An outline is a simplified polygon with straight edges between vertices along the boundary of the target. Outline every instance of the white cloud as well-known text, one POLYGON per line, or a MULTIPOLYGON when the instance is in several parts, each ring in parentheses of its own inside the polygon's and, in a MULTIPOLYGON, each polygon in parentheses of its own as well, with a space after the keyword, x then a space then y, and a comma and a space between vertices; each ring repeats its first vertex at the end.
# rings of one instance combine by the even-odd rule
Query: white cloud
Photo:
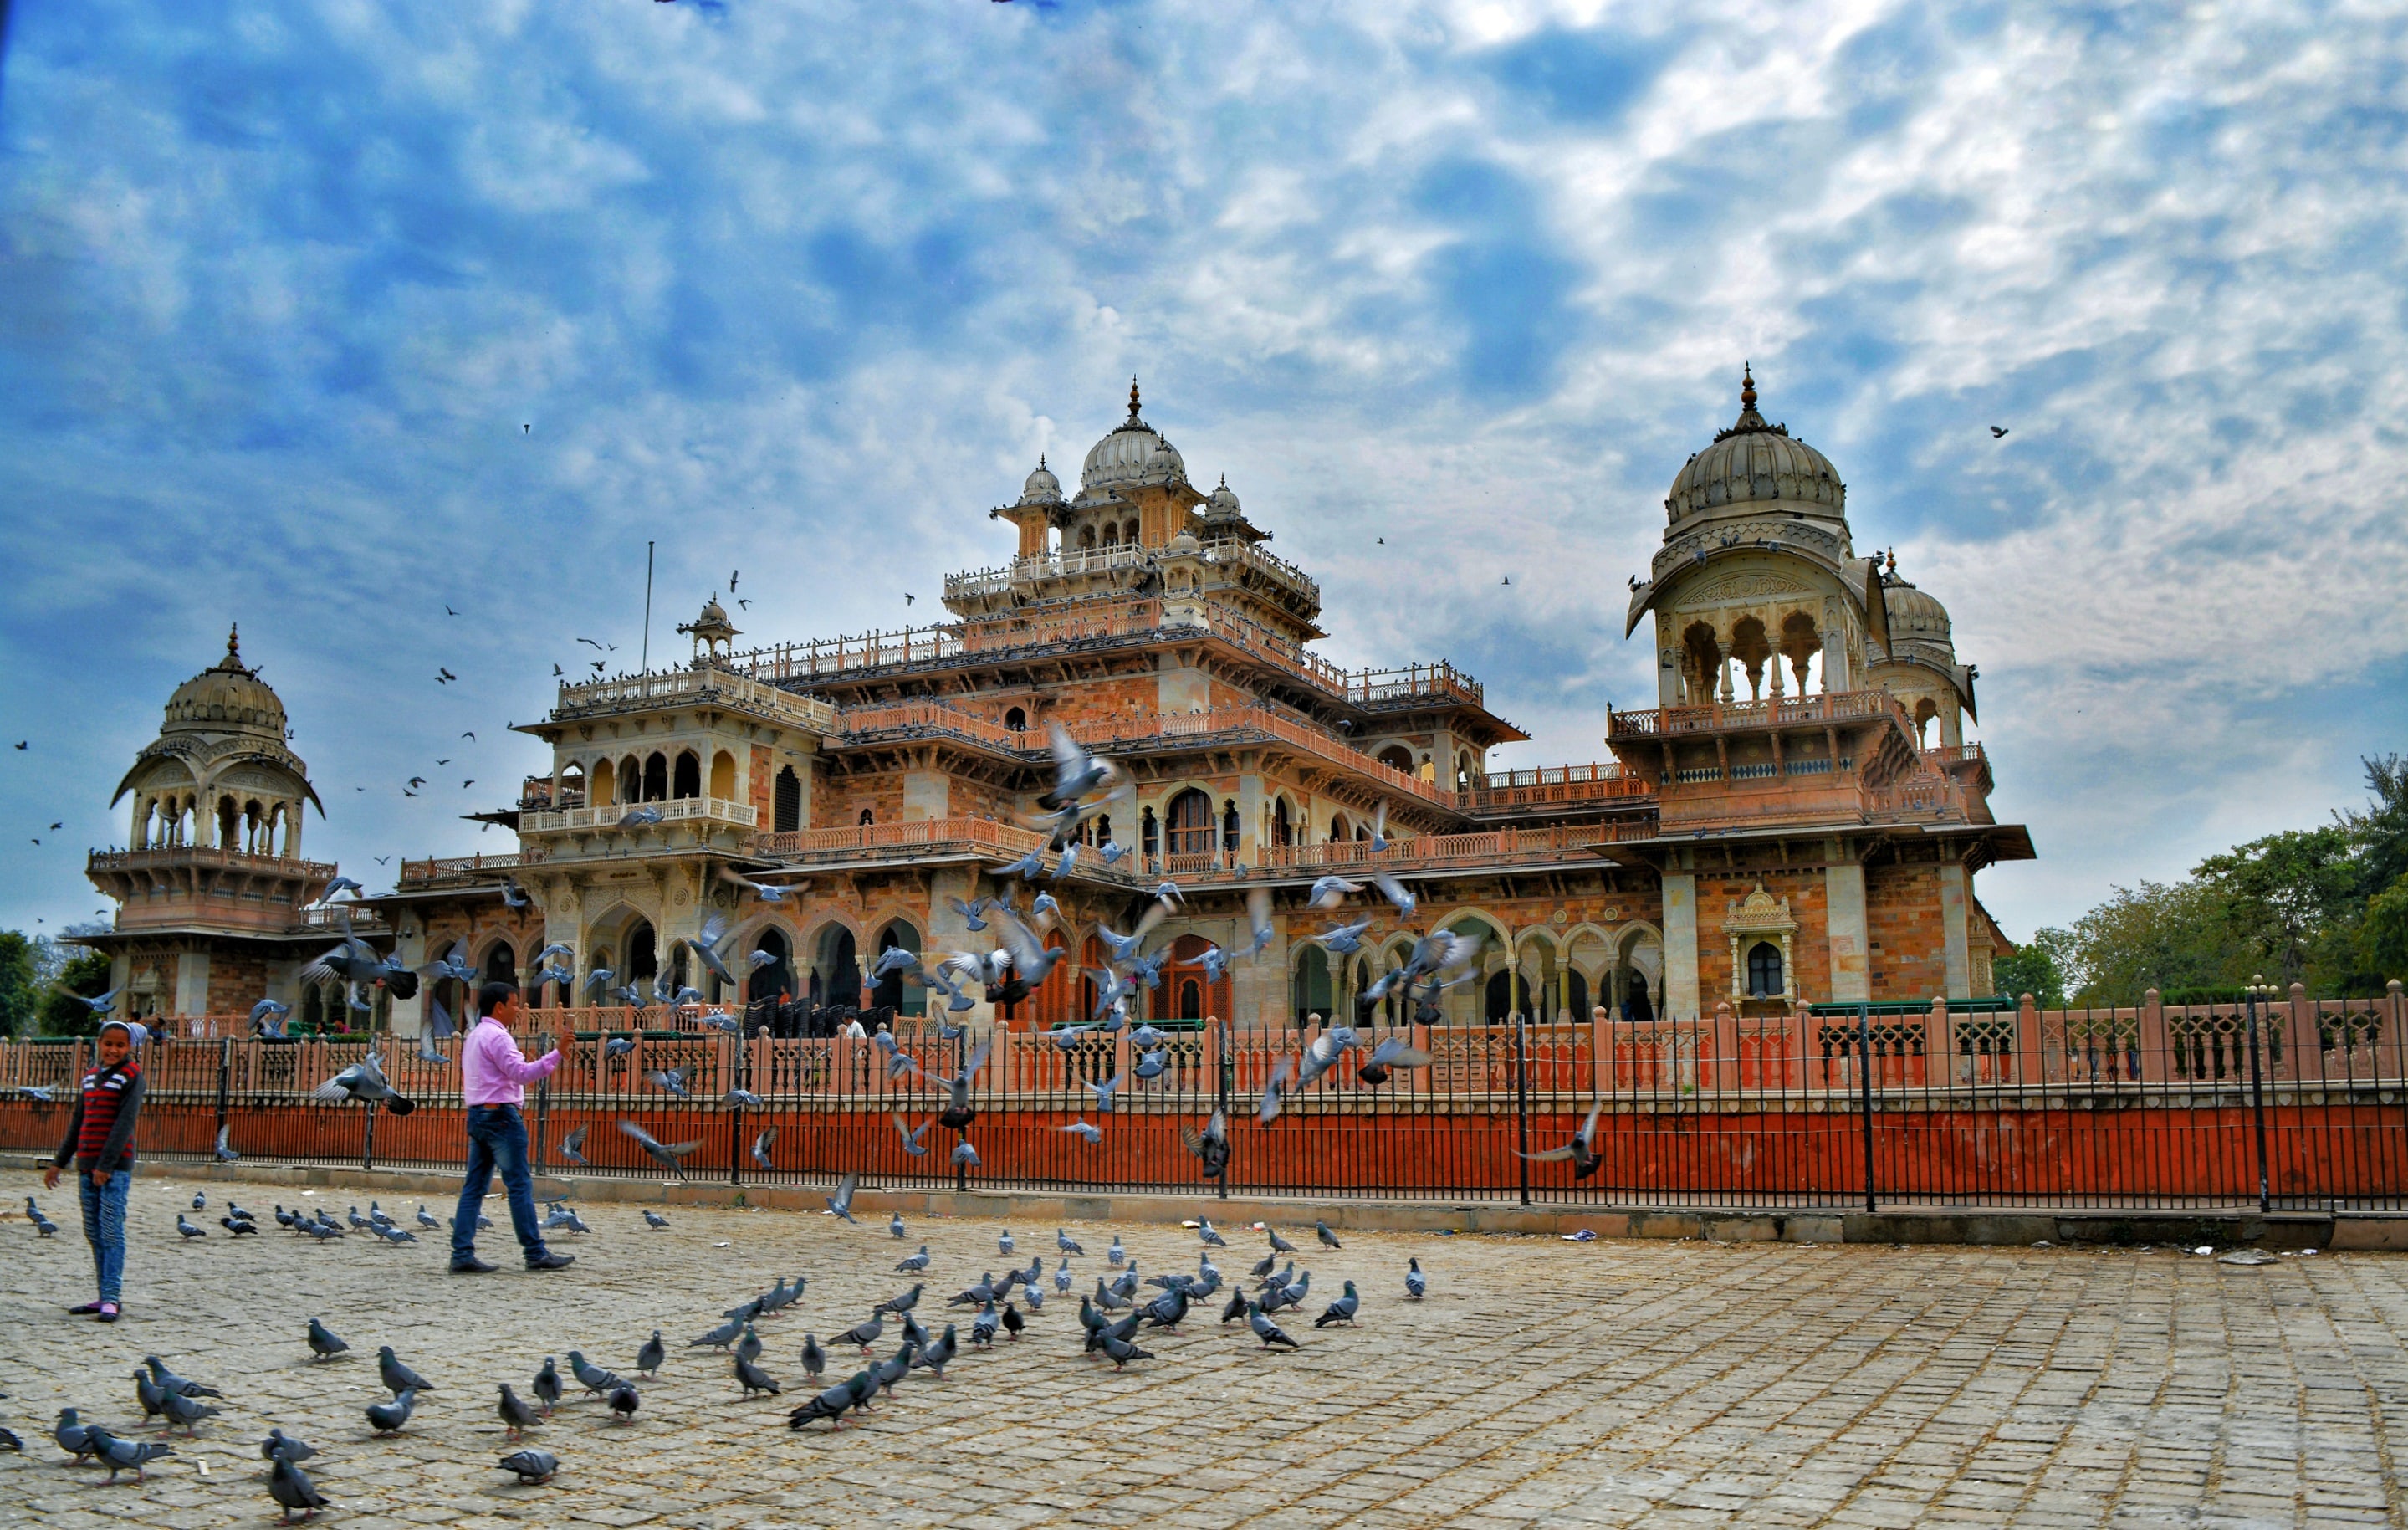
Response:
MULTIPOLYGON (((1457 4, 1318 13, 887 6, 847 12, 499 5, 456 14, 337 5, 208 21, 130 0, 114 7, 18 7, 0 136, 0 388, 36 404, 0 422, 0 540, 21 592, 0 661, 68 682, 0 699, 0 727, 76 763, 0 798, 108 840, 99 804, 53 782, 114 776, 233 615, 259 633, 337 818, 312 844, 346 857, 476 846, 454 804, 400 801, 394 767, 460 730, 533 714, 574 627, 632 647, 645 538, 662 543, 660 632, 741 564, 750 635, 788 637, 926 619, 942 574, 1009 551, 985 508, 1011 497, 1039 450, 1069 472, 1139 371, 1153 417, 1324 579, 1333 654, 1354 664, 1475 656, 1494 706, 1539 736, 1524 758, 1595 755, 1604 699, 1641 699, 1648 666, 1620 640, 1624 583, 1659 536, 1663 485, 1731 410, 1736 361, 1755 359, 1771 408, 1842 465, 1861 546, 1895 544, 1979 665, 2002 807, 2026 813, 2047 862, 1984 879, 2014 930, 2355 794, 2353 754, 2400 739, 2408 642, 2393 401, 2401 394, 2400 20, 2381 11, 2003 12, 1898 4, 1690 7, 1457 4), (428 694, 424 661, 459 648, 463 684, 428 694), (454 595, 475 605, 474 638, 438 616, 454 595)), ((0 922, 86 907, 70 860, 19 845, 0 922)), ((497 799, 534 751, 496 741, 477 768, 497 799)))

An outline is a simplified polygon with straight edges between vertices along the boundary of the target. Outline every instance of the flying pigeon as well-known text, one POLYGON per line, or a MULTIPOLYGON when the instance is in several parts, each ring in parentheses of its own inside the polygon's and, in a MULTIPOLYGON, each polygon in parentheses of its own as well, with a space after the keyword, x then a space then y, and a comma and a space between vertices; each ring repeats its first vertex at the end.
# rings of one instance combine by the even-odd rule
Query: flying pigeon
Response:
POLYGON ((652 1159, 673 1171, 681 1181, 685 1179, 681 1160, 700 1145, 699 1140, 674 1145, 662 1143, 634 1122, 623 1120, 618 1122, 620 1132, 638 1143, 652 1159))

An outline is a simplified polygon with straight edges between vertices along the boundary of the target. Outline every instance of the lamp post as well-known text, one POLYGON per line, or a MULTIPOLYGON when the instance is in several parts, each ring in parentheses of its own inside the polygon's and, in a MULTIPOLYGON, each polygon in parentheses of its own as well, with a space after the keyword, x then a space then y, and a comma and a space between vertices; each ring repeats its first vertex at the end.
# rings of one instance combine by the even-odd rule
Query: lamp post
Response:
POLYGON ((2261 996, 2272 992, 2261 974, 2254 976, 2246 990, 2246 1041, 2248 1052, 2260 1214, 2271 1212, 2263 1080, 2259 1058, 2259 1004, 2261 996))

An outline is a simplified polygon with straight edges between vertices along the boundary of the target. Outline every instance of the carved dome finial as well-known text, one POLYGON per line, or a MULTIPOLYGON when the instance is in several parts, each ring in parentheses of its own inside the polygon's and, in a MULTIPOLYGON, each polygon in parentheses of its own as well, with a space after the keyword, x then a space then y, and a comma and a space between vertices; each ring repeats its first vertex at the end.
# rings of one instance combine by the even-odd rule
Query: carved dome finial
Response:
POLYGON ((1756 406, 1757 398, 1752 376, 1752 363, 1743 361, 1743 374, 1741 399, 1743 411, 1754 411, 1756 406))
POLYGON ((238 645, 238 622, 230 623, 226 659, 236 665, 240 664, 238 645))
POLYGON ((1140 417, 1140 393, 1137 377, 1133 374, 1129 398, 1129 418, 1133 421, 1140 417))

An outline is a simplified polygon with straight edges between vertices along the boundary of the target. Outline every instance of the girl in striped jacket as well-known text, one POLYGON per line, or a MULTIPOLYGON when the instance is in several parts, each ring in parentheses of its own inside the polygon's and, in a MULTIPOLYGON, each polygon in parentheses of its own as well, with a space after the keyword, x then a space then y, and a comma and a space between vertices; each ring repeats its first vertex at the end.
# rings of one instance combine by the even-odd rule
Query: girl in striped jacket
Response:
POLYGON ((101 1027, 97 1039, 98 1065, 82 1080, 80 1095, 64 1140, 45 1176, 46 1187, 55 1188, 70 1157, 75 1161, 85 1235, 93 1253, 98 1281, 97 1299, 68 1310, 110 1323, 120 1316, 124 1250, 123 1223, 135 1157, 133 1138, 146 1086, 136 1055, 136 1035, 129 1023, 112 1019, 101 1027))

